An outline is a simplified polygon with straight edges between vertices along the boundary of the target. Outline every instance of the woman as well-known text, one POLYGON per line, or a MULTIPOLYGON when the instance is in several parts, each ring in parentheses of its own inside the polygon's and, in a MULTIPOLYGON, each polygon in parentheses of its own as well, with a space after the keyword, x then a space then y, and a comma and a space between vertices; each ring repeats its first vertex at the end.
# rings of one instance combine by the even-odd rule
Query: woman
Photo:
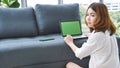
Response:
MULTIPOLYGON (((91 34, 86 36, 88 36, 88 38, 87 42, 84 43, 81 48, 79 48, 74 44, 72 36, 68 35, 64 38, 65 41, 69 46, 75 54, 75 56, 81 59, 85 57, 90 55, 89 68, 120 68, 119 58, 118 47, 117 43, 116 38, 114 35, 115 31, 116 33, 116 28, 112 21, 110 19, 107 8, 103 3, 92 3, 88 8, 86 12, 85 20, 86 24, 89 28, 91 32, 91 34)), ((81 68, 80 66, 75 63, 71 62, 69 62, 66 64, 66 68, 81 68)))

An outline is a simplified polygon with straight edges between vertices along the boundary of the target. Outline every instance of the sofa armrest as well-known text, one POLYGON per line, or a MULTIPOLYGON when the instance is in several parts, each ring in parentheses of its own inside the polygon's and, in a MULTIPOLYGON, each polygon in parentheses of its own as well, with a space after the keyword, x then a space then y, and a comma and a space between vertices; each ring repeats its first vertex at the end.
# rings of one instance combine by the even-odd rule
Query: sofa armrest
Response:
POLYGON ((120 57, 120 37, 117 37, 117 40, 119 52, 119 59, 120 57))

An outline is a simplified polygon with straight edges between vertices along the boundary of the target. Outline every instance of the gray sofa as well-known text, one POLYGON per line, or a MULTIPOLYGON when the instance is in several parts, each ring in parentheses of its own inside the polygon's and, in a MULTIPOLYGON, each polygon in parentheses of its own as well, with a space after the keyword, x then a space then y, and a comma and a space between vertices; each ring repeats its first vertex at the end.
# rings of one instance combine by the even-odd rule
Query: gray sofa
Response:
MULTIPOLYGON (((79 6, 78 4, 74 4, 56 5, 42 5, 38 4, 34 7, 36 8, 28 7, 30 8, 0 8, 0 68, 65 68, 65 64, 70 61, 72 61, 79 64, 85 68, 88 68, 89 56, 83 59, 84 60, 78 60, 80 59, 76 58, 74 54, 64 41, 63 38, 60 33, 60 28, 59 21, 62 20, 80 20, 79 10, 79 6), (54 39, 46 41, 42 41, 40 40, 45 38, 54 38, 54 39)), ((88 39, 86 38, 81 38, 83 39, 79 39, 75 40, 75 44, 79 46, 77 47, 81 47, 82 43, 86 41, 88 39)), ((117 40, 120 41, 120 38, 117 38, 117 40)), ((120 45, 120 44, 118 41, 119 47, 120 45)))

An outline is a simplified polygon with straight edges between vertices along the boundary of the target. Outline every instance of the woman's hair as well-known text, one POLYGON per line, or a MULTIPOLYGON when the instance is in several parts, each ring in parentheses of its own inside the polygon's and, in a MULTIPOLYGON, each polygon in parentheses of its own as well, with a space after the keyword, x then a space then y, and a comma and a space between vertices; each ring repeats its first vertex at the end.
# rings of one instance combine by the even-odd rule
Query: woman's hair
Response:
MULTIPOLYGON (((116 28, 112 21, 111 20, 106 6, 102 3, 92 3, 88 8, 86 12, 86 14, 89 8, 90 8, 96 12, 98 18, 97 19, 96 23, 94 25, 94 29, 93 28, 90 28, 91 33, 93 30, 95 30, 95 32, 99 32, 100 31, 105 32, 106 30, 110 30, 111 33, 109 34, 112 35, 116 32, 116 28)), ((86 20, 84 21, 86 22, 86 20)), ((86 19, 86 16, 85 17, 86 19)), ((87 24, 88 23, 86 23, 86 24, 87 24)))

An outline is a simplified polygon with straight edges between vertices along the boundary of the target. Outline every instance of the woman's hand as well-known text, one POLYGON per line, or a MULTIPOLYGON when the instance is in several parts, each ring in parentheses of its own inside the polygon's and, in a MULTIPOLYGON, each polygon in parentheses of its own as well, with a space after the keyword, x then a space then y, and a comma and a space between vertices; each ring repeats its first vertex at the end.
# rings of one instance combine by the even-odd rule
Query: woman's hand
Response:
POLYGON ((70 46, 72 43, 73 45, 73 39, 71 35, 67 35, 64 39, 65 42, 70 46))
POLYGON ((89 33, 85 34, 85 36, 89 37, 91 34, 92 33, 89 33))
POLYGON ((71 35, 67 35, 64 39, 64 40, 69 46, 72 50, 74 53, 78 47, 73 43, 73 39, 71 35))

